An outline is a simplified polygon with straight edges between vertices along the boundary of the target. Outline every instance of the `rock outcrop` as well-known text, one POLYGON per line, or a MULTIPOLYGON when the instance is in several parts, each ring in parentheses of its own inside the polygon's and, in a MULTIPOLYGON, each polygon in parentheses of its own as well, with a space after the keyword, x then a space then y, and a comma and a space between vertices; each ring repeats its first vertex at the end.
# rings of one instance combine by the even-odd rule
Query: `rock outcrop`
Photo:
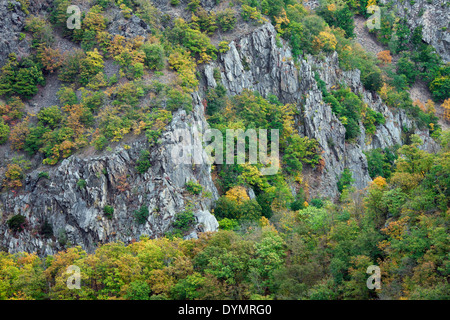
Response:
POLYGON ((450 3, 446 0, 418 0, 414 1, 392 0, 394 1, 381 0, 380 3, 385 4, 392 2, 393 7, 395 7, 398 16, 405 19, 411 31, 411 32, 420 25, 423 26, 422 39, 427 43, 433 46, 445 62, 450 62, 450 3))
MULTIPOLYGON (((337 180, 346 166, 350 169, 355 180, 355 187, 359 189, 365 188, 371 180, 369 175, 366 157, 363 152, 375 148, 383 148, 397 144, 402 145, 402 128, 413 128, 413 121, 409 119, 403 110, 390 110, 376 93, 365 90, 360 80, 360 70, 342 71, 339 66, 337 53, 322 58, 307 56, 295 63, 289 47, 285 45, 277 45, 275 28, 270 24, 265 24, 251 33, 231 42, 229 51, 219 57, 218 61, 206 66, 204 72, 204 83, 206 87, 213 87, 217 85, 213 75, 214 68, 220 69, 222 83, 230 94, 240 94, 245 88, 258 91, 264 96, 274 94, 284 103, 292 103, 296 105, 301 114, 297 119, 299 134, 318 140, 325 163, 323 170, 316 170, 311 174, 310 193, 314 196, 327 196, 333 198, 337 195, 337 180), (319 90, 314 76, 316 71, 329 89, 343 82, 355 93, 359 94, 369 107, 383 114, 386 119, 386 123, 377 127, 376 133, 370 137, 366 137, 364 127, 360 127, 362 133, 355 143, 345 142, 345 128, 333 113, 330 106, 324 103, 321 91, 319 90)), ((415 129, 415 133, 420 135, 425 142, 423 147, 433 151, 437 147, 427 133, 415 129)))

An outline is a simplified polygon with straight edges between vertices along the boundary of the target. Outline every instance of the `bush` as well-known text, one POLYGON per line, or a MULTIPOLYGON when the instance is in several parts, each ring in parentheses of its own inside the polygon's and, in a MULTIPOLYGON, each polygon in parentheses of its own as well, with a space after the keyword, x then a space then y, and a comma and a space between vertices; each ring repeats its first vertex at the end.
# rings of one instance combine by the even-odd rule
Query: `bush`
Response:
POLYGON ((225 108, 226 104, 226 91, 225 87, 221 84, 219 83, 214 89, 210 88, 207 92, 206 95, 206 99, 207 103, 206 112, 208 115, 212 115, 223 110, 225 108))
POLYGON ((152 292, 147 282, 142 280, 135 280, 130 283, 128 288, 126 292, 125 298, 128 300, 149 300, 149 296, 150 297, 152 292))
POLYGON ((196 76, 196 64, 192 57, 184 50, 179 50, 169 55, 169 63, 172 69, 175 69, 181 81, 181 86, 191 89, 198 87, 198 80, 196 76))
POLYGON ((8 227, 14 232, 18 232, 22 231, 25 227, 26 223, 26 219, 25 216, 18 214, 9 219, 7 222, 8 227))
POLYGON ((382 76, 381 70, 377 67, 373 67, 373 71, 361 73, 361 80, 364 86, 367 90, 375 91, 375 92, 379 90, 383 85, 382 76))
POLYGON ((7 63, 2 67, 2 71, 0 77, 0 95, 8 95, 17 94, 25 98, 30 98, 38 92, 37 85, 44 85, 45 81, 41 69, 33 60, 28 57, 23 59, 19 63, 17 60, 15 54, 11 54, 7 63))
POLYGON ((404 55, 398 60, 397 65, 397 73, 400 75, 405 75, 408 84, 410 85, 414 83, 419 73, 419 71, 415 65, 414 62, 411 61, 408 56, 404 55))
POLYGON ((87 57, 83 50, 74 50, 71 54, 67 56, 63 62, 58 76, 61 81, 73 83, 79 81, 79 79, 81 68, 81 62, 87 57))
POLYGON ((450 73, 449 75, 436 77, 430 84, 429 88, 432 93, 433 97, 437 100, 444 100, 450 98, 450 73))
POLYGON ((198 183, 192 181, 188 181, 185 185, 187 191, 195 195, 198 195, 202 193, 203 187, 198 183))
POLYGON ((108 143, 108 139, 103 135, 100 135, 99 137, 94 140, 93 139, 93 144, 95 148, 95 149, 100 151, 103 150, 108 143))
POLYGON ((49 179, 49 173, 44 171, 40 172, 39 171, 38 177, 40 178, 49 179))
POLYGON ((149 215, 149 211, 147 207, 148 206, 141 206, 139 210, 134 211, 134 215, 135 219, 138 224, 145 224, 149 215))
POLYGON ((228 8, 224 10, 217 12, 216 20, 218 25, 224 32, 233 30, 235 26, 236 22, 236 18, 234 10, 228 8))
POLYGON ((317 208, 322 208, 324 205, 323 200, 319 198, 315 198, 310 201, 310 203, 311 205, 317 208))
POLYGON ((241 202, 234 201, 222 195, 216 203, 216 207, 214 210, 214 214, 217 218, 222 219, 224 218, 233 219, 240 221, 247 220, 251 220, 256 221, 260 219, 262 215, 262 209, 256 200, 245 200, 241 202))
POLYGON ((345 4, 336 10, 336 6, 334 6, 334 10, 330 10, 331 6, 322 6, 317 10, 317 14, 323 18, 330 26, 338 27, 344 30, 347 37, 354 37, 354 31, 353 14, 350 10, 348 6, 345 4))
POLYGON ((46 238, 51 238, 53 235, 53 230, 52 226, 48 221, 44 221, 44 222, 41 226, 40 232, 43 237, 46 238))
POLYGON ((136 163, 137 164, 136 169, 139 173, 146 173, 151 166, 150 159, 150 152, 147 150, 142 150, 139 158, 136 163))
POLYGON ((194 12, 200 7, 200 0, 192 0, 192 1, 188 3, 187 8, 189 11, 194 12))
POLYGON ((15 96, 10 99, 9 99, 5 105, 1 104, 0 105, 0 115, 4 122, 8 124, 12 124, 17 120, 22 118, 25 105, 19 97, 15 96))
POLYGON ((205 9, 201 8, 198 8, 195 13, 196 14, 192 14, 192 20, 191 24, 192 28, 197 29, 209 35, 212 35, 217 28, 216 23, 216 16, 214 12, 208 13, 205 9))
POLYGON ((10 189, 19 188, 22 186, 23 173, 23 170, 21 166, 15 163, 13 163, 7 165, 7 169, 5 173, 5 181, 4 183, 7 188, 12 188, 10 189))
POLYGON ((231 219, 225 218, 218 221, 219 225, 219 229, 224 230, 235 230, 239 225, 238 221, 234 219, 231 219))
POLYGON ((192 99, 190 94, 176 89, 171 88, 168 92, 167 97, 168 98, 166 103, 167 109, 167 110, 171 111, 175 111, 181 108, 189 112, 192 111, 192 99))
POLYGON ((77 185, 80 189, 84 189, 86 187, 87 183, 84 179, 80 179, 77 181, 77 185))
POLYGON ((103 208, 103 212, 105 216, 109 219, 111 219, 113 217, 114 209, 112 206, 106 205, 103 208))
POLYGON ((290 209, 294 211, 296 211, 301 210, 305 208, 305 201, 306 201, 303 189, 300 189, 297 194, 294 201, 290 204, 290 209))
POLYGON ((96 48, 94 51, 90 51, 86 52, 86 57, 80 61, 80 83, 83 85, 87 85, 92 78, 98 73, 103 70, 104 64, 103 58, 100 54, 96 48))
POLYGON ((38 114, 37 113, 37 117, 42 124, 45 125, 49 126, 51 128, 55 128, 61 121, 63 117, 61 111, 58 106, 52 106, 40 110, 38 114))

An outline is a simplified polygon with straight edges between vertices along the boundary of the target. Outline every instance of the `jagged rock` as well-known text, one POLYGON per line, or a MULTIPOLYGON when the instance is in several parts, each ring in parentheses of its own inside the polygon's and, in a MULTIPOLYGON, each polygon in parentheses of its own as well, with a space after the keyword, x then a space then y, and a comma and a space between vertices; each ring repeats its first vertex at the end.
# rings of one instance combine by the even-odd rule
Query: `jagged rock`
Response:
MULTIPOLYGON (((245 88, 258 91, 265 97, 269 94, 274 94, 284 103, 294 103, 302 115, 297 118, 299 134, 316 139, 323 151, 322 156, 325 162, 324 169, 306 170, 305 174, 309 176, 310 194, 314 196, 327 196, 333 198, 337 195, 337 182, 344 168, 348 167, 353 174, 355 188, 364 189, 370 181, 366 157, 363 152, 375 148, 383 148, 397 144, 402 144, 402 128, 412 128, 414 122, 408 118, 404 110, 390 110, 376 93, 365 90, 360 80, 360 70, 346 71, 340 70, 337 52, 324 57, 304 56, 296 65, 288 45, 276 46, 276 29, 270 24, 265 24, 253 32, 229 43, 230 50, 219 57, 218 61, 205 68, 204 86, 215 87, 211 71, 215 68, 220 69, 222 83, 231 95, 240 94, 245 88), (330 107, 323 102, 323 98, 314 77, 316 71, 329 89, 343 82, 354 92, 362 96, 362 100, 371 108, 382 113, 386 119, 386 124, 378 126, 374 136, 366 137, 364 127, 360 125, 361 135, 355 143, 348 143, 345 139, 345 128, 333 113, 330 107)), ((436 150, 437 146, 427 133, 416 129, 415 133, 419 134, 425 142, 423 149, 436 150)))

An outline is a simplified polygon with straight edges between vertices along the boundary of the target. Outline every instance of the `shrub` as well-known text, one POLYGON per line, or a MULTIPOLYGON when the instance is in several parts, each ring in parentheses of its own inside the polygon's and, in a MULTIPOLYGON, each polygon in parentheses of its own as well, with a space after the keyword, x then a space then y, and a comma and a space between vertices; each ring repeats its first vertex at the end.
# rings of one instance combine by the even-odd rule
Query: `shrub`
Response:
POLYGON ((300 189, 297 194, 294 201, 290 204, 290 209, 294 211, 297 211, 305 208, 305 201, 306 201, 303 189, 300 189))
POLYGON ((367 90, 376 91, 377 91, 383 86, 382 75, 381 71, 378 67, 374 67, 372 71, 370 72, 365 72, 361 74, 361 80, 364 86, 367 90))
MULTIPOLYGON (((197 59, 198 63, 206 63, 217 58, 217 51, 216 47, 212 44, 210 39, 207 35, 196 29, 192 29, 183 19, 180 18, 175 20, 175 27, 170 30, 167 35, 170 41, 174 43, 182 46, 187 49, 191 56, 192 57, 197 59)), ((185 50, 181 50, 183 52, 175 51, 183 54, 185 50)), ((170 56, 169 61, 170 63, 170 56)))
POLYGON ((78 103, 78 99, 75 92, 72 88, 63 86, 60 89, 57 93, 57 95, 62 106, 69 104, 69 105, 73 105, 78 103))
POLYGON ((302 172, 303 167, 302 163, 310 164, 314 167, 319 161, 320 157, 318 154, 318 141, 307 137, 301 137, 298 135, 294 135, 288 138, 288 145, 285 149, 283 159, 286 164, 285 170, 290 174, 298 173, 302 172))
POLYGON ((108 139, 103 135, 101 135, 98 137, 92 142, 95 148, 95 149, 100 151, 104 149, 104 148, 108 143, 108 139))
POLYGON ((87 57, 83 50, 75 50, 65 58, 63 62, 58 76, 61 81, 73 83, 78 82, 81 70, 81 62, 87 57))
POLYGON ((145 56, 144 60, 146 65, 149 69, 159 70, 163 70, 165 65, 165 55, 164 48, 159 44, 145 43, 140 49, 144 52, 145 56))
POLYGON ((140 154, 140 156, 136 163, 137 164, 136 169, 139 173, 146 173, 151 166, 150 159, 150 152, 147 150, 142 150, 140 154))
POLYGON ((189 112, 192 111, 192 99, 190 94, 177 89, 171 88, 168 92, 167 96, 168 98, 166 104, 167 110, 171 111, 175 111, 181 108, 189 112))
POLYGON ((224 230, 235 230, 239 225, 238 221, 234 219, 231 219, 225 218, 218 221, 219 225, 219 229, 224 230))
POLYGON ((323 6, 317 9, 317 14, 321 16, 330 26, 339 27, 345 31, 346 36, 350 38, 354 36, 354 31, 353 14, 349 8, 345 3, 337 9, 335 5, 327 6, 323 6))
POLYGON ((52 106, 40 110, 38 114, 37 113, 37 117, 42 124, 45 125, 49 126, 51 128, 55 128, 61 121, 63 117, 61 111, 58 106, 52 106))
POLYGON ((225 53, 230 49, 229 47, 229 43, 226 41, 221 41, 219 44, 219 52, 224 53, 225 53))
POLYGON ((1 68, 2 72, 0 76, 0 95, 8 95, 17 94, 25 98, 30 98, 38 92, 37 85, 44 85, 45 81, 41 69, 33 60, 28 57, 23 59, 19 63, 17 60, 15 54, 11 54, 7 63, 1 68))
POLYGON ((28 121, 26 120, 21 122, 14 126, 10 132, 10 135, 11 147, 16 150, 20 150, 23 149, 26 139, 30 131, 28 125, 28 121))
POLYGON ((10 218, 7 222, 8 227, 14 232, 18 232, 22 231, 25 227, 26 223, 26 219, 25 216, 19 214, 10 218))
POLYGON ((44 68, 47 72, 52 73, 56 70, 62 65, 63 61, 63 56, 60 51, 59 49, 54 49, 46 47, 44 47, 40 50, 39 55, 40 61, 44 68))
POLYGON ((192 181, 188 181, 185 185, 187 191, 195 195, 198 195, 202 193, 203 187, 198 183, 192 181))
POLYGON ((90 51, 86 52, 86 56, 80 63, 80 83, 83 85, 87 85, 92 78, 98 73, 103 70, 104 64, 103 58, 95 47, 94 51, 90 51))
POLYGON ((187 8, 189 11, 194 12, 200 7, 200 0, 192 0, 192 1, 188 3, 187 8))
POLYGON ((46 219, 42 225, 41 224, 40 234, 45 238, 51 238, 53 235, 53 229, 51 224, 50 224, 46 219))
POLYGON ((77 185, 80 189, 84 189, 86 187, 87 183, 84 179, 80 179, 77 181, 77 185))
POLYGON ((223 110, 225 108, 226 102, 226 90, 224 86, 220 83, 214 89, 210 88, 207 92, 206 95, 206 99, 207 103, 206 112, 208 115, 212 115, 223 110))
POLYGON ((25 107, 25 105, 22 101, 18 96, 15 96, 10 99, 9 99, 5 105, 1 104, 0 105, 0 116, 1 116, 5 123, 12 124, 17 120, 22 118, 23 116, 23 111, 25 107))
POLYGON ((355 181, 353 180, 351 171, 347 168, 345 168, 342 173, 337 183, 338 191, 341 193, 346 189, 351 186, 351 184, 355 181))
POLYGON ((5 173, 5 180, 4 185, 8 188, 18 188, 22 186, 23 172, 23 170, 20 165, 16 164, 17 163, 7 164, 7 169, 5 173))
POLYGON ((126 292, 125 298, 128 300, 149 300, 149 296, 150 297, 152 292, 149 285, 146 281, 140 280, 135 280, 130 283, 126 292))
POLYGON ((310 201, 310 203, 311 205, 317 208, 322 208, 324 205, 323 200, 319 198, 315 198, 310 201))
POLYGON ((191 228, 195 221, 195 217, 192 211, 188 210, 182 212, 177 214, 176 217, 175 221, 173 223, 173 227, 183 232, 187 231, 191 228))
POLYGON ((449 71, 449 75, 443 76, 439 76, 437 77, 431 82, 429 87, 431 91, 434 98, 438 100, 444 100, 450 98, 450 73, 449 71))
POLYGON ((416 67, 414 63, 410 60, 408 56, 404 55, 398 60, 397 65, 397 73, 400 75, 404 75, 406 79, 408 84, 413 84, 415 81, 419 73, 419 71, 416 67))
POLYGON ((111 219, 113 217, 114 209, 112 206, 106 205, 103 208, 103 212, 105 216, 109 219, 111 219))
POLYGON ((198 80, 196 77, 196 64, 192 57, 186 51, 182 50, 178 50, 170 55, 168 60, 171 68, 177 71, 177 73, 181 81, 181 85, 187 88, 196 88, 198 85, 198 80))
POLYGON ((260 11, 256 8, 243 4, 242 6, 242 10, 241 15, 244 21, 254 20, 256 23, 261 24, 267 21, 267 19, 263 17, 260 11))
POLYGON ((192 28, 197 29, 198 29, 202 32, 209 34, 207 35, 212 35, 217 28, 216 23, 216 16, 214 12, 208 13, 205 9, 201 8, 198 8, 195 13, 196 14, 192 14, 192 20, 191 24, 192 28))
POLYGON ((40 172, 39 171, 38 177, 40 178, 49 179, 49 173, 44 171, 40 172))
POLYGON ((134 211, 134 215, 135 219, 138 224, 145 224, 149 215, 149 211, 147 207, 148 206, 141 206, 139 210, 134 211))
POLYGON ((256 200, 245 200, 241 202, 235 201, 224 196, 223 196, 216 202, 216 206, 214 210, 214 214, 217 218, 221 219, 225 218, 238 220, 240 221, 247 220, 251 220, 256 221, 260 219, 262 214, 262 209, 256 200))

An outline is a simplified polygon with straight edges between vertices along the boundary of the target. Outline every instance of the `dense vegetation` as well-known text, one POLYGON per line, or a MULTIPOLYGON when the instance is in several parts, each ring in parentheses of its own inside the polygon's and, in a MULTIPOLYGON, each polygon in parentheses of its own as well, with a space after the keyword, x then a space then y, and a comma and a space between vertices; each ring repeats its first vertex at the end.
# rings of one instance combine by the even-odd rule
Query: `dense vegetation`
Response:
MULTIPOLYGON (((437 154, 429 154, 419 149, 421 141, 413 135, 411 145, 404 145, 398 151, 399 157, 389 179, 376 177, 363 198, 349 186, 345 187, 339 206, 327 201, 306 201, 304 208, 296 211, 283 208, 275 210, 271 219, 256 217, 239 225, 222 220, 225 230, 212 234, 202 234, 199 239, 186 240, 176 237, 153 240, 143 237, 133 244, 111 243, 100 246, 94 254, 88 254, 79 247, 73 247, 42 260, 34 254, 22 253, 16 254, 0 253, 0 297, 4 299, 281 299, 363 299, 380 298, 403 299, 450 299, 450 288, 448 282, 450 271, 449 247, 450 155, 450 135, 448 131, 441 137, 442 151, 437 154), (382 272, 382 290, 370 290, 366 287, 367 267, 373 264, 379 265, 382 272), (69 265, 77 265, 81 271, 81 290, 69 290, 65 284, 72 274, 65 271, 69 265)), ((180 214, 177 225, 180 230, 188 226, 193 216, 190 211, 180 214)), ((10 223, 19 229, 21 221, 18 217, 10 223)))
MULTIPOLYGON (((48 17, 28 16, 25 27, 33 45, 32 55, 19 60, 13 53, 0 73, 0 93, 7 103, 0 106, 0 144, 10 143, 12 149, 24 156, 13 158, 7 165, 3 187, 8 190, 19 190, 30 166, 29 158, 40 153, 44 164, 53 165, 80 149, 91 145, 101 151, 130 133, 147 135, 150 146, 154 145, 177 109, 192 111, 191 92, 199 86, 196 66, 214 60, 229 48, 226 41, 214 46, 210 38, 220 32, 232 32, 241 20, 257 25, 270 20, 276 27, 279 41, 286 40, 292 48, 296 62, 310 54, 320 57, 337 50, 343 70, 359 69, 365 89, 378 93, 389 107, 405 109, 416 121, 416 125, 429 131, 443 148, 435 155, 420 150, 421 140, 405 131, 405 145, 366 152, 372 184, 365 190, 355 191, 350 170, 346 168, 338 179, 339 201, 310 197, 302 174, 305 169, 324 170, 317 141, 297 134, 294 123, 299 111, 296 106, 282 103, 274 96, 263 97, 249 90, 230 98, 221 84, 205 93, 205 108, 209 125, 225 134, 225 129, 280 129, 280 171, 274 175, 261 175, 260 170, 268 163, 215 165, 216 183, 221 195, 213 210, 222 230, 213 234, 201 234, 199 239, 181 240, 196 222, 191 207, 177 214, 172 230, 160 239, 143 238, 128 245, 121 243, 106 243, 90 254, 67 243, 65 251, 43 258, 27 253, 10 254, 0 251, 0 299, 366 299, 379 298, 402 299, 450 299, 449 264, 450 133, 440 129, 432 100, 424 104, 412 101, 407 90, 416 81, 425 81, 437 103, 446 100, 449 109, 450 70, 428 44, 422 43, 420 27, 409 36, 404 22, 395 18, 383 6, 382 27, 375 36, 390 49, 377 57, 367 53, 351 39, 354 35, 353 14, 367 15, 366 7, 377 2, 362 0, 322 2, 315 12, 307 10, 298 0, 244 0, 231 3, 224 11, 208 12, 195 0, 182 9, 192 13, 190 21, 162 14, 146 0, 96 0, 84 15, 81 30, 64 28, 69 0, 55 0, 48 17), (129 38, 108 33, 106 12, 117 7, 127 20, 135 13, 151 27, 152 36, 129 38), (35 114, 26 112, 24 103, 33 97, 52 73, 64 84, 58 92, 58 105, 44 107, 35 114), (382 270, 382 289, 376 291, 366 288, 367 266, 377 264, 382 270), (54 48, 55 27, 80 48, 66 54, 54 48), (70 264, 81 268, 81 290, 69 290, 66 285, 70 264), (107 76, 106 65, 117 65, 118 73, 107 76), (390 53, 401 55, 394 67, 390 53)), ((343 85, 328 90, 317 74, 316 79, 325 99, 346 129, 346 142, 353 143, 363 127, 368 137, 385 121, 383 115, 367 107, 362 98, 343 85)), ((149 150, 143 150, 134 168, 141 175, 151 167, 149 150)), ((21 233, 27 222, 19 213, 6 222, 13 233, 21 233)), ((190 196, 207 196, 198 181, 188 181, 184 187, 190 196)), ((145 223, 150 213, 145 205, 132 213, 138 225, 145 223)), ((103 214, 108 218, 114 217, 114 203, 103 206, 103 214)), ((50 224, 44 223, 40 233, 46 237, 54 236, 50 224)), ((86 181, 80 178, 76 187, 85 189, 86 181)), ((171 6, 180 7, 179 0, 171 0, 171 6)), ((39 178, 50 178, 47 172, 40 172, 39 178)))

